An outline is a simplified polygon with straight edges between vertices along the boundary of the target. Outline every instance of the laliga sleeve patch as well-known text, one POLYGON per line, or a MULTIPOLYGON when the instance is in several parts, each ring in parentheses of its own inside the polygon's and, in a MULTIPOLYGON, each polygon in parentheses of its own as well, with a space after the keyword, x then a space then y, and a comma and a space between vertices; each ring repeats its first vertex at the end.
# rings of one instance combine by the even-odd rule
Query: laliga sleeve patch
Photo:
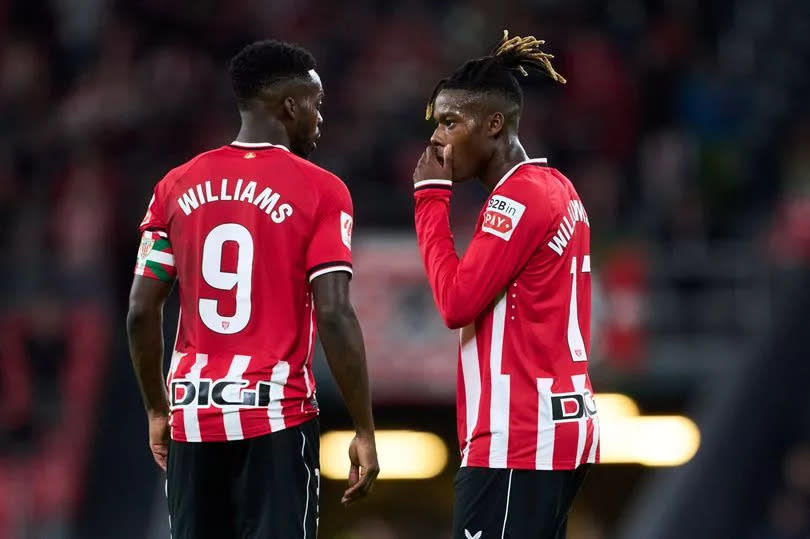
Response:
POLYGON ((351 249, 351 245, 353 224, 353 220, 352 216, 345 212, 341 211, 340 219, 341 237, 343 242, 350 251, 351 249))
POLYGON ((513 231, 517 227, 526 207, 525 205, 507 197, 499 195, 494 195, 488 201, 487 208, 484 214, 482 225, 482 231, 495 235, 507 241, 511 238, 513 231))

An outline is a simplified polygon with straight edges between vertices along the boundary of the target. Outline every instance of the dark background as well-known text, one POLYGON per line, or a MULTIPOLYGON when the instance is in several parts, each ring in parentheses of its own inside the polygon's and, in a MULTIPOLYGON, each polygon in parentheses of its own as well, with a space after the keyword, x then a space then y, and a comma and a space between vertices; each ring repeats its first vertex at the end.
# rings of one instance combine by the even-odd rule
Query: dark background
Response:
MULTIPOLYGON (((810 537, 810 416, 805 405, 808 355, 804 339, 810 329, 810 113, 809 106, 810 10, 804 0, 579 0, 432 2, 203 0, 192 2, 90 0, 0 1, 0 248, 6 259, 0 273, 0 538, 167 538, 161 479, 147 451, 144 415, 128 361, 123 323, 141 221, 152 187, 166 171, 202 151, 232 141, 239 124, 226 73, 227 59, 252 40, 273 37, 297 42, 314 52, 326 91, 323 137, 312 160, 342 176, 352 191, 356 212, 354 297, 367 337, 379 427, 435 431, 449 446, 452 460, 438 478, 422 481, 380 481, 372 499, 346 512, 337 504, 342 482, 322 481, 321 538, 448 538, 455 466, 455 335, 441 329, 419 266, 412 229, 411 171, 433 128, 422 117, 433 84, 468 58, 484 55, 505 29, 546 39, 566 87, 538 75, 527 79, 521 138, 531 156, 544 156, 573 180, 587 208, 592 226, 595 289, 592 370, 596 391, 631 394, 645 414, 682 414, 694 419, 701 431, 701 449, 687 465, 671 468, 605 464, 592 473, 572 515, 569 538, 708 538, 797 539, 810 537)), ((473 185, 458 190, 452 207, 460 245, 466 241, 485 193, 473 185)), ((324 431, 349 425, 326 371, 320 370, 324 431)), ((167 336, 174 334, 175 304, 167 310, 167 336)))

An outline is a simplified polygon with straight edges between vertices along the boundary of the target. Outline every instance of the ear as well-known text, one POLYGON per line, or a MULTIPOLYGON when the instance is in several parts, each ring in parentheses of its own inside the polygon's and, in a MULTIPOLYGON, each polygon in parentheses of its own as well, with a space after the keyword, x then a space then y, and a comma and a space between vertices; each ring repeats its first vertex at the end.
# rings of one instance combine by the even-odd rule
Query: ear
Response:
POLYGON ((291 119, 295 119, 297 110, 295 100, 293 97, 289 96, 284 99, 283 104, 284 109, 291 119))
POLYGON ((504 115, 500 112, 496 112, 489 116, 487 127, 487 134, 491 137, 498 137, 503 130, 505 124, 505 120, 504 115))

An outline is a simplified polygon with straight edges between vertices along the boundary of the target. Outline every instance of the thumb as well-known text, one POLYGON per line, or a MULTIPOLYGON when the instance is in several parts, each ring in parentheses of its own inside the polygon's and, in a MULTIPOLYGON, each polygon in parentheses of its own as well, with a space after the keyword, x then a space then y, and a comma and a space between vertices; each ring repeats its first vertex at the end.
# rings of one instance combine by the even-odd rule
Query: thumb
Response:
POLYGON ((452 145, 447 144, 443 149, 443 169, 448 180, 449 179, 453 179, 453 150, 452 145))

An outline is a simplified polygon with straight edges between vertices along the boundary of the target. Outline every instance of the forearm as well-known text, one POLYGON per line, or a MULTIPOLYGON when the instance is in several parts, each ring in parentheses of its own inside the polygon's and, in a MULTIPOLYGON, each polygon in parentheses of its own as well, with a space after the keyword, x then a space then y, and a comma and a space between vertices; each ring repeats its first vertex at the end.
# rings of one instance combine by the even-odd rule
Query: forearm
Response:
POLYGON ((130 354, 136 378, 138 382, 145 408, 149 414, 156 415, 169 414, 169 405, 162 365, 163 358, 162 309, 143 309, 131 307, 127 317, 127 326, 130 354))
POLYGON ((345 403, 354 423, 356 431, 360 434, 372 434, 374 430, 370 391, 364 345, 360 325, 352 308, 348 307, 340 312, 321 314, 318 319, 319 334, 330 369, 342 393, 345 403))
POLYGON ((451 328, 462 327, 472 322, 483 309, 485 305, 481 305, 479 290, 474 286, 462 287, 459 278, 460 261, 456 252, 449 221, 449 197, 417 197, 415 216, 417 239, 429 283, 438 309, 447 326, 451 328))

